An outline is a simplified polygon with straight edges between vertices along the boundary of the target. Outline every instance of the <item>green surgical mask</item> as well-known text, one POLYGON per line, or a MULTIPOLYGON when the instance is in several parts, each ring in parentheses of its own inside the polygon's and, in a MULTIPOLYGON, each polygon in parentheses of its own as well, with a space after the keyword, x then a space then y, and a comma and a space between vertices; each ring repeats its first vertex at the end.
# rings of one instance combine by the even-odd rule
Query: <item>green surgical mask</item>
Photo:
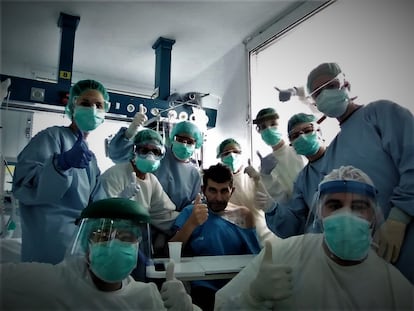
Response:
POLYGON ((282 138, 282 134, 274 127, 269 127, 265 129, 260 133, 263 140, 266 144, 270 146, 274 146, 278 144, 280 142, 282 138))
POLYGON ((189 145, 175 141, 172 144, 172 151, 177 158, 183 161, 187 160, 188 159, 192 156, 195 150, 195 146, 193 145, 189 145))
POLYGON ((292 142, 292 145, 296 151, 298 155, 310 156, 314 155, 318 151, 320 147, 320 143, 316 132, 314 132, 307 134, 303 134, 301 135, 292 142))
POLYGON ((242 164, 242 160, 240 155, 235 153, 230 153, 230 154, 222 158, 222 163, 229 167, 233 173, 237 172, 238 171, 242 164))
POLYGON ((89 259, 90 261, 90 269, 98 278, 106 282, 111 283, 120 282, 128 276, 137 265, 138 251, 138 243, 125 242, 115 239, 113 241, 107 242, 92 243, 90 247, 89 259))
POLYGON ((74 119, 79 129, 84 132, 88 132, 93 130, 97 128, 101 124, 104 122, 105 112, 104 110, 98 110, 95 106, 93 107, 76 106, 74 110, 74 119))
POLYGON ((160 165, 160 160, 155 159, 155 156, 151 154, 147 154, 147 156, 145 157, 138 155, 137 156, 135 160, 135 164, 138 170, 142 172, 143 173, 151 173, 157 170, 160 165))

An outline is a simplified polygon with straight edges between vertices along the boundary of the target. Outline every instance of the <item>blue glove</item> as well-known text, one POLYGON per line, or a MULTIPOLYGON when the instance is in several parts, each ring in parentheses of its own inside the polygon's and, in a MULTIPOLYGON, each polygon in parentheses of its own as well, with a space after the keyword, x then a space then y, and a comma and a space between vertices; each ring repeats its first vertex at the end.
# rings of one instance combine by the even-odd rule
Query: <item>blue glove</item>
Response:
POLYGON ((88 167, 90 161, 91 161, 93 154, 88 148, 86 144, 83 140, 83 135, 81 131, 79 131, 77 140, 71 149, 59 155, 57 159, 58 165, 60 169, 65 170, 72 168, 84 168, 88 167))
POLYGON ((260 159, 261 162, 260 167, 260 173, 266 175, 270 175, 272 171, 276 166, 277 164, 277 160, 273 154, 272 153, 266 156, 267 157, 262 157, 262 156, 258 150, 256 153, 260 159))

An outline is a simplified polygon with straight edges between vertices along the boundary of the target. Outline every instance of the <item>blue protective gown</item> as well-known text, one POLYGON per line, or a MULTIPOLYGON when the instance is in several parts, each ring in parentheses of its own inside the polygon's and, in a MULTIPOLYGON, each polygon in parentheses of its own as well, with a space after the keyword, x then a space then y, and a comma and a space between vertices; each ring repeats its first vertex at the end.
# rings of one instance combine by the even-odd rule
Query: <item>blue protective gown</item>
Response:
MULTIPOLYGON (((258 254, 261 249, 255 228, 242 228, 226 220, 217 214, 213 213, 209 210, 208 220, 196 228, 192 233, 188 243, 193 253, 198 256, 242 255, 245 254, 258 254)), ((183 209, 176 219, 172 229, 174 233, 183 226, 191 215, 194 205, 189 205, 183 209)), ((197 281, 191 283, 194 285, 208 287, 217 290, 226 284, 229 280, 213 280, 209 281, 197 281)))
POLYGON ((340 125, 341 130, 328 147, 322 160, 319 177, 317 173, 313 175, 316 180, 307 181, 313 190, 322 179, 323 175, 330 172, 334 169, 344 165, 351 165, 364 171, 373 181, 378 191, 378 201, 386 220, 392 207, 398 208, 412 218, 408 223, 402 248, 395 266, 414 284, 414 145, 414 117, 409 110, 387 100, 379 100, 359 108, 340 125))
POLYGON ((319 182, 326 174, 322 171, 323 157, 315 161, 308 163, 299 173, 294 183, 292 195, 289 201, 282 203, 278 203, 270 210, 265 213, 267 226, 278 236, 282 238, 286 238, 291 236, 303 234, 310 231, 319 231, 319 228, 313 228, 314 208, 314 201, 316 193, 318 189, 319 182))
POLYGON ((71 168, 66 171, 58 171, 55 166, 57 155, 72 148, 78 137, 68 127, 53 126, 42 131, 33 137, 29 143, 18 155, 13 182, 13 194, 19 200, 22 231, 22 261, 28 262, 32 261, 56 264, 61 261, 76 229, 75 220, 80 216, 81 210, 87 206, 89 202, 105 198, 106 194, 99 180, 100 171, 97 165, 97 157, 93 156, 88 168, 83 169, 71 168))
MULTIPOLYGON (((161 161, 160 167, 152 174, 156 175, 164 190, 175 205, 178 211, 180 211, 186 206, 190 204, 195 200, 196 196, 201 190, 201 178, 197 168, 190 162, 183 163, 175 158, 171 150, 171 146, 167 146, 165 156, 161 161)), ((127 128, 121 128, 111 141, 108 147, 108 153, 110 158, 116 163, 126 162, 131 159, 133 148, 133 141, 126 138, 124 134, 127 128)))

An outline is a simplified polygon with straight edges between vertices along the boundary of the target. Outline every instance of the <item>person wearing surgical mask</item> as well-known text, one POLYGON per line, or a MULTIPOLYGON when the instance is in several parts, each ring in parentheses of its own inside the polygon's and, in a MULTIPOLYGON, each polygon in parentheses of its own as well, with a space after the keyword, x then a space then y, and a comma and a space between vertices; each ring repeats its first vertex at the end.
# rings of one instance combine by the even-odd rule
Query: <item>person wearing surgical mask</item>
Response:
POLYGON ((13 194, 19 202, 22 231, 22 237, 21 260, 27 262, 35 261, 56 264, 62 260, 73 233, 76 228, 74 221, 88 203, 106 197, 105 191, 102 187, 99 179, 100 173, 95 155, 88 147, 87 139, 90 132, 96 130, 104 121, 104 117, 110 106, 109 97, 106 89, 100 82, 93 80, 80 80, 70 88, 69 99, 65 110, 67 115, 72 121, 69 126, 53 126, 41 131, 34 136, 18 156, 13 181, 13 194))
MULTIPOLYGON (((119 163, 107 169, 101 176, 101 182, 109 197, 123 197, 137 201, 140 205, 148 211, 151 217, 151 227, 155 230, 159 231, 168 236, 171 234, 170 229, 178 213, 174 204, 165 192, 158 179, 153 173, 158 169, 162 160, 165 155, 165 147, 161 135, 152 129, 142 129, 134 136, 134 149, 129 162, 119 163)), ((148 259, 151 255, 152 245, 143 245, 143 253, 148 259)), ((145 280, 145 270, 140 271, 134 271, 133 276, 139 280, 145 280)), ((149 239, 144 239, 145 243, 149 239)))
POLYGON ((414 117, 411 111, 390 100, 382 99, 364 105, 356 104, 356 97, 350 94, 350 83, 337 63, 322 63, 310 72, 307 79, 307 88, 311 98, 315 101, 317 109, 328 117, 337 119, 340 126, 340 131, 332 141, 323 158, 323 165, 321 173, 329 171, 338 166, 350 164, 360 168, 372 178, 378 190, 378 199, 386 218, 375 238, 379 245, 378 254, 388 261, 392 263, 414 284, 414 234, 414 117))
POLYGON ((0 265, 0 287, 2 295, 0 306, 2 310, 152 310, 200 310, 192 302, 181 281, 176 280, 174 276, 174 262, 167 265, 166 279, 159 292, 154 283, 147 283, 134 281, 130 274, 137 264, 138 251, 146 225, 151 220, 148 211, 135 201, 123 198, 108 198, 90 203, 82 212, 77 222, 78 227, 74 235, 73 241, 63 261, 56 265, 40 263, 9 263, 0 265))
POLYGON ((234 138, 228 138, 221 142, 217 149, 217 158, 233 172, 233 184, 235 188, 229 201, 234 204, 248 207, 255 217, 255 221, 256 231, 261 245, 264 245, 264 241, 274 237, 274 235, 267 226, 263 211, 257 208, 256 207, 255 196, 256 188, 257 188, 255 180, 244 173, 245 166, 243 165, 244 159, 240 144, 234 138))
MULTIPOLYGON (((172 127, 166 147, 165 155, 161 161, 159 168, 154 172, 163 188, 175 205, 177 211, 181 211, 184 207, 193 202, 196 196, 200 192, 201 186, 201 178, 198 168, 191 162, 191 158, 194 154, 195 150, 200 148, 203 143, 203 134, 193 122, 185 121, 181 121, 172 127)), ((116 163, 129 162, 128 156, 133 148, 133 138, 130 137, 131 128, 135 129, 135 125, 138 123, 142 126, 146 120, 145 116, 142 112, 138 112, 134 119, 135 120, 141 121, 136 123, 132 122, 129 128, 121 128, 108 145, 108 153, 110 158, 116 163)))
MULTIPOLYGON (((314 226, 311 220, 314 216, 314 212, 312 208, 318 187, 318 181, 326 174, 321 174, 322 161, 326 148, 320 130, 319 126, 316 122, 316 116, 311 114, 297 113, 288 120, 288 136, 290 143, 298 154, 305 156, 308 160, 307 164, 299 173, 293 185, 293 192, 290 200, 282 202, 273 199, 267 192, 259 188, 256 194, 256 203, 267 213, 265 214, 267 225, 271 231, 281 238, 286 238, 295 235, 303 234, 307 229, 306 224, 314 226)), ((312 231, 320 231, 319 227, 313 227, 312 231)))
POLYGON ((323 233, 308 233, 273 242, 266 242, 265 248, 225 286, 216 293, 215 310, 362 310, 413 310, 414 306, 413 286, 395 267, 378 256, 375 250, 378 246, 374 243, 373 238, 382 221, 383 215, 377 200, 377 191, 371 179, 361 170, 352 166, 342 166, 329 172, 319 184, 315 205, 316 221, 320 223, 323 233))
POLYGON ((278 127, 278 122, 279 116, 274 108, 264 108, 257 113, 256 119, 253 120, 253 124, 256 124, 256 130, 261 136, 263 141, 272 148, 273 152, 264 157, 257 151, 260 161, 260 175, 256 174, 254 169, 250 164, 246 169, 246 173, 257 180, 259 176, 262 184, 273 199, 283 202, 289 200, 292 194, 294 180, 305 164, 304 158, 296 153, 294 149, 285 142, 278 127))

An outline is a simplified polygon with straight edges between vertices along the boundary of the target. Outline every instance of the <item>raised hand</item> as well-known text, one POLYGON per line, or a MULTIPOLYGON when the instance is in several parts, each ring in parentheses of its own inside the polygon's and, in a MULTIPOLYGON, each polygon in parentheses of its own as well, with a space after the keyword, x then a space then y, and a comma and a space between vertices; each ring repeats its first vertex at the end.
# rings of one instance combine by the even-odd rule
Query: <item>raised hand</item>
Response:
POLYGON ((58 165, 60 169, 65 170, 72 168, 87 168, 94 154, 89 150, 87 145, 83 139, 83 134, 80 130, 78 133, 78 137, 75 143, 71 149, 59 155, 57 159, 58 165))
POLYGON ((191 215, 190 218, 194 225, 200 225, 204 223, 208 218, 208 210, 207 205, 201 202, 201 195, 199 194, 198 193, 194 203, 194 207, 191 215))
POLYGON ((126 131, 125 134, 125 136, 129 139, 135 136, 138 131, 139 127, 144 125, 144 124, 148 119, 148 118, 144 112, 144 108, 143 104, 140 104, 139 109, 139 110, 135 115, 130 125, 126 131))

